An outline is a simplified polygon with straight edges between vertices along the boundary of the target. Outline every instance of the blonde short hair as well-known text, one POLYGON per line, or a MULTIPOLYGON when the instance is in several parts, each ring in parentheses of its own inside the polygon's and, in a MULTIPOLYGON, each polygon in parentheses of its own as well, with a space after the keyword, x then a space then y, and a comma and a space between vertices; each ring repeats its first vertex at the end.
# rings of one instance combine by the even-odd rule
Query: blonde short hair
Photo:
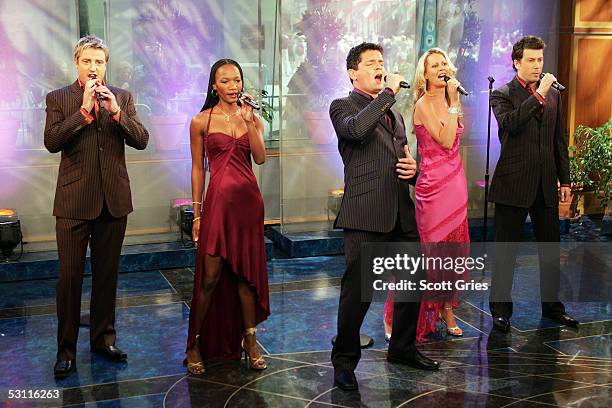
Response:
POLYGON ((433 54, 439 54, 443 56, 448 64, 449 72, 449 76, 456 77, 457 69, 451 61, 446 52, 439 48, 435 47, 426 51, 420 58, 417 64, 413 87, 414 103, 416 103, 424 94, 427 89, 427 82, 425 78, 426 61, 429 56, 433 54))
POLYGON ((106 63, 109 59, 109 52, 108 47, 104 41, 98 37, 92 35, 88 35, 79 39, 74 48, 74 60, 77 61, 83 51, 90 48, 96 49, 100 49, 104 52, 106 63))

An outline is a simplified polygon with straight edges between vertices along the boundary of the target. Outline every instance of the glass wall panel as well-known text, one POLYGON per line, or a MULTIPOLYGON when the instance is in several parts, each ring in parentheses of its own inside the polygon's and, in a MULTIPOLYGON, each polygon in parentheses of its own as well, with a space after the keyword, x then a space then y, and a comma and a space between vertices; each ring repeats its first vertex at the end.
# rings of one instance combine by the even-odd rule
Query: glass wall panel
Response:
MULTIPOLYGON (((525 11, 533 7, 533 1, 523 0, 510 2, 501 0, 438 0, 438 19, 437 42, 438 46, 448 51, 450 57, 458 68, 458 78, 470 93, 468 97, 462 98, 464 115, 463 120, 466 127, 462 141, 462 155, 468 183, 469 203, 469 218, 482 217, 484 209, 484 189, 487 137, 488 83, 487 77, 491 76, 495 79, 493 89, 499 88, 512 79, 515 74, 512 68, 511 53, 513 44, 525 35, 535 35, 543 38, 546 43, 544 72, 557 73, 557 51, 559 32, 559 5, 557 0, 543 0, 538 2, 538 8, 550 11, 546 13, 530 13, 525 11)), ((492 116, 491 125, 490 173, 491 179, 499 156, 500 147, 496 120, 492 116)), ((488 216, 493 215, 492 206, 488 216)))
MULTIPOLYGON (((330 103, 333 99, 347 95, 352 88, 346 70, 346 55, 351 47, 365 41, 381 43, 385 49, 385 65, 388 72, 399 72, 410 78, 414 70, 415 63, 416 1, 295 0, 282 2, 281 30, 282 80, 281 179, 281 202, 282 224, 284 231, 324 230, 330 228, 337 213, 343 187, 343 165, 337 149, 337 140, 328 113, 330 103)), ((410 110, 411 96, 409 92, 402 92, 395 107, 405 115, 410 110)))
POLYGON ((52 215, 53 201, 58 170, 59 154, 52 155, 44 148, 43 135, 45 120, 45 96, 51 90, 68 85, 76 78, 72 55, 72 47, 78 36, 78 27, 76 5, 75 1, 57 0, 13 0, 0 2, 0 181, 0 207, 18 210, 25 242, 50 241, 55 240, 55 221, 52 215))
MULTIPOLYGON (((129 218, 128 232, 131 242, 175 237, 178 228, 173 219, 172 201, 191 197, 190 187, 189 120, 203 105, 211 63, 226 56, 241 62, 249 90, 258 95, 260 89, 267 93, 262 99, 269 115, 264 132, 269 155, 264 166, 253 165, 264 197, 267 223, 282 222, 284 230, 322 230, 330 228, 340 202, 343 185, 343 167, 337 149, 337 142, 327 111, 332 99, 348 94, 351 88, 344 64, 349 48, 363 41, 380 42, 385 48, 386 70, 401 72, 411 83, 419 54, 426 2, 437 8, 436 45, 448 51, 459 70, 458 77, 471 94, 463 100, 465 127, 462 152, 468 180, 471 218, 482 216, 483 190, 487 129, 487 76, 494 76, 496 89, 513 77, 510 58, 512 43, 525 34, 539 35, 546 41, 545 70, 556 73, 559 13, 557 0, 545 0, 551 13, 525 13, 532 3, 528 0, 509 2, 498 0, 258 0, 107 0, 101 9, 98 0, 9 0, 0 2, 0 158, 0 206, 18 209, 26 242, 54 242, 53 199, 60 155, 48 153, 43 146, 45 94, 72 82, 76 76, 71 51, 79 35, 79 21, 91 31, 104 36, 111 48, 107 82, 130 90, 136 99, 138 112, 152 136, 145 151, 126 149, 135 210, 129 218)), ((412 92, 402 91, 395 106, 405 117, 412 152, 417 152, 411 128, 412 92)), ((493 118, 491 133, 491 175, 499 153, 496 123, 493 118)))
MULTIPOLYGON (((179 198, 191 198, 190 172, 191 166, 188 131, 190 119, 199 112, 204 102, 210 69, 213 63, 220 58, 231 58, 239 62, 244 70, 246 88, 253 94, 271 80, 270 63, 264 59, 272 59, 273 39, 273 27, 266 23, 258 30, 258 2, 246 0, 223 1, 171 0, 113 0, 110 4, 109 32, 107 36, 112 55, 110 82, 122 87, 130 89, 136 98, 139 113, 151 135, 150 146, 143 152, 132 150, 128 154, 130 176, 132 180, 135 210, 129 218, 128 232, 137 233, 162 232, 178 228, 169 215, 172 201, 179 198), (262 50, 269 51, 262 56, 262 50)), ((267 202, 269 191, 261 176, 264 167, 253 165, 267 202)), ((271 129, 267 124, 266 137, 271 129)), ((263 165, 273 167, 273 162, 263 165)), ((266 213, 267 218, 275 215, 266 213)))

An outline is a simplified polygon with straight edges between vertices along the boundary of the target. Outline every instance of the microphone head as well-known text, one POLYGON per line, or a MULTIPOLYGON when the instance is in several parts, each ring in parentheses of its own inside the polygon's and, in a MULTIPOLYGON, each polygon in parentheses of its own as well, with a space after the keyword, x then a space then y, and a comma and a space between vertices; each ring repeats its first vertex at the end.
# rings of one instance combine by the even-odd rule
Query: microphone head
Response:
POLYGON ((452 78, 450 77, 446 75, 445 75, 443 79, 444 79, 445 82, 447 82, 452 78))
POLYGON ((238 95, 238 100, 237 102, 238 106, 241 106, 241 100, 243 100, 246 104, 250 106, 254 109, 258 110, 262 108, 253 100, 249 98, 244 96, 243 92, 241 90, 238 95))

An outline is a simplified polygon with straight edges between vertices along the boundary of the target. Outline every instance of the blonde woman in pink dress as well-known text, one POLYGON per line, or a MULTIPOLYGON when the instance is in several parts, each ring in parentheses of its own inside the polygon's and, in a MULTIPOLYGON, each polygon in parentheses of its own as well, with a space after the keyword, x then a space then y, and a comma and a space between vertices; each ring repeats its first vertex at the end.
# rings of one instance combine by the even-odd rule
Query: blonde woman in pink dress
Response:
MULTIPOLYGON (((415 188, 417 225, 423 249, 426 256, 469 256, 469 235, 467 215, 467 185, 459 150, 459 141, 463 131, 463 126, 460 121, 461 107, 458 90, 460 84, 455 78, 457 70, 444 51, 438 48, 432 48, 422 55, 418 63, 414 83, 414 93, 415 103, 413 122, 421 159, 419 176, 415 188), (451 78, 447 83, 444 79, 445 75, 451 78), (447 245, 445 243, 461 243, 447 245)), ((460 337, 463 333, 456 323, 454 309, 458 306, 459 294, 457 290, 449 291, 431 291, 423 293, 417 331, 417 340, 424 341, 428 334, 434 332, 438 318, 446 324, 447 333, 452 336, 460 337)), ((427 270, 428 282, 465 280, 466 275, 459 275, 453 271, 427 270)), ((389 292, 384 315, 386 337, 390 337, 390 330, 393 311, 392 292, 389 292)))

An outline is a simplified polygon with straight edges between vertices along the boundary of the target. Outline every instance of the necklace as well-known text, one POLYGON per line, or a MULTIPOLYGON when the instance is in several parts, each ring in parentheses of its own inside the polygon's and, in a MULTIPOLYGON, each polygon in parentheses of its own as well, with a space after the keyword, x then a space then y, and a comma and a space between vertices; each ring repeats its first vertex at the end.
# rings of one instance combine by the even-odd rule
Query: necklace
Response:
POLYGON ((236 108, 238 109, 233 113, 232 114, 228 114, 219 106, 218 106, 219 110, 226 116, 226 121, 229 122, 232 115, 233 116, 238 115, 240 112, 240 108, 236 108))

